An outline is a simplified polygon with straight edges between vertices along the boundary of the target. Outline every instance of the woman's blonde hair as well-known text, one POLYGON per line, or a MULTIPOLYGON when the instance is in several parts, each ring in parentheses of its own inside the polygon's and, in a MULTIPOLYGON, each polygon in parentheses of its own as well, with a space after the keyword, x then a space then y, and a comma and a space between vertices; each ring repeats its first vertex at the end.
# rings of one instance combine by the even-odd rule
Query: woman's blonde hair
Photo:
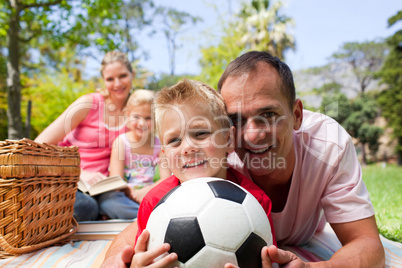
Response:
POLYGON ((175 85, 168 88, 163 88, 157 95, 155 101, 155 117, 156 127, 160 136, 161 126, 163 116, 167 109, 169 109, 170 105, 179 105, 187 103, 196 104, 193 109, 198 109, 197 105, 208 108, 208 109, 217 124, 223 128, 230 128, 230 121, 227 116, 226 108, 222 97, 216 90, 201 82, 187 79, 182 80, 175 85))
MULTIPOLYGON (((106 53, 102 61, 101 66, 100 72, 102 77, 103 77, 103 73, 106 66, 113 63, 118 62, 119 62, 125 66, 128 70, 130 72, 134 75, 135 73, 132 66, 125 53, 115 50, 114 51, 110 51, 106 53)), ((103 88, 97 90, 104 96, 108 96, 109 92, 105 89, 103 88)))
POLYGON ((100 73, 101 71, 101 75, 103 78, 103 72, 105 68, 107 65, 115 62, 119 62, 126 66, 127 69, 132 73, 134 73, 133 70, 132 66, 125 53, 119 51, 113 50, 115 51, 110 51, 106 53, 103 59, 101 64, 101 68, 100 73))

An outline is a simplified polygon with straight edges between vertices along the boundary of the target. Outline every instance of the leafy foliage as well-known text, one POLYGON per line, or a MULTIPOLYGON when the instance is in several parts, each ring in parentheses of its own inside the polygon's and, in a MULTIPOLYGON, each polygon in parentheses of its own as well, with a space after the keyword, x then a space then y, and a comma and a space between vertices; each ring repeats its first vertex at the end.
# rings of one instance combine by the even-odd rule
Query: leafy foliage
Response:
POLYGON ((293 19, 281 14, 280 11, 283 6, 282 1, 276 1, 271 4, 269 0, 252 0, 251 4, 244 2, 238 17, 237 29, 241 34, 241 42, 248 50, 257 50, 266 51, 275 56, 281 59, 284 59, 284 53, 286 50, 295 48, 295 41, 293 36, 289 33, 289 29, 294 25, 293 19))
POLYGON ((219 79, 229 63, 234 59, 240 55, 244 50, 243 46, 239 43, 240 33, 232 30, 231 31, 230 27, 224 30, 225 34, 221 39, 218 45, 215 45, 204 48, 201 49, 201 54, 202 56, 200 61, 201 69, 201 74, 196 78, 201 81, 207 84, 216 89, 218 84, 219 79))
POLYGON ((201 58, 200 63, 202 71, 198 78, 216 89, 220 77, 228 64, 243 53, 250 50, 260 50, 267 51, 283 60, 283 54, 287 49, 294 48, 294 38, 288 33, 289 26, 293 23, 291 19, 280 14, 279 12, 283 5, 280 0, 271 5, 269 0, 251 0, 243 3, 240 11, 228 20, 225 20, 222 29, 223 34, 219 36, 217 44, 201 48, 201 58))
MULTIPOLYGON (((74 49, 77 55, 85 52, 87 47, 91 47, 93 51, 108 51, 125 46, 127 50, 137 48, 132 40, 124 40, 127 35, 127 28, 135 22, 137 26, 146 24, 143 11, 143 6, 148 5, 152 6, 152 1, 126 0, 94 1, 90 0, 34 0, 30 1, 9 1, 0 3, 0 28, 5 30, 0 31, 0 35, 7 35, 7 46, 8 52, 7 56, 9 84, 7 88, 8 108, 8 129, 10 138, 18 138, 22 137, 21 118, 21 91, 22 87, 21 80, 25 79, 24 74, 28 74, 31 78, 40 71, 38 60, 60 69, 57 54, 59 49, 66 46, 74 49), (133 12, 128 14, 126 7, 130 7, 133 12), (121 26, 126 24, 126 28, 121 26)), ((0 40, 0 45, 4 44, 0 40)))
POLYGON ((363 164, 366 164, 366 157, 364 147, 366 143, 369 147, 370 151, 374 156, 380 146, 379 138, 383 133, 382 129, 373 125, 378 112, 378 105, 373 94, 367 94, 359 96, 353 100, 348 99, 346 95, 340 91, 341 87, 338 83, 330 83, 328 84, 324 84, 321 88, 315 89, 312 91, 322 96, 321 109, 327 115, 338 121, 352 137, 358 139, 362 146, 362 150, 363 164))
MULTIPOLYGON (((151 90, 158 91, 165 87, 169 87, 176 84, 177 83, 184 78, 183 77, 182 75, 178 76, 163 74, 162 73, 161 78, 152 77, 149 82, 148 80, 147 88, 151 90)), ((187 78, 191 78, 190 76, 186 76, 187 78)))
MULTIPOLYGON (((385 61, 384 65, 378 75, 381 79, 381 82, 387 84, 388 88, 382 92, 378 100, 381 107, 383 116, 387 119, 389 124, 392 128, 394 137, 398 140, 398 144, 395 149, 398 156, 398 164, 402 166, 402 90, 402 30, 398 30, 395 34, 387 39, 387 42, 391 49, 385 61)), ((394 16, 388 19, 389 26, 393 26, 397 22, 402 20, 402 11, 400 11, 394 16)))
POLYGON ((59 72, 44 74, 40 74, 40 78, 36 75, 24 82, 28 85, 24 91, 25 95, 24 99, 32 101, 32 121, 31 119, 32 131, 31 138, 35 138, 37 134, 43 131, 51 123, 72 103, 79 97, 83 95, 94 91, 95 86, 93 82, 87 82, 80 80, 74 79, 73 75, 75 72, 64 68, 59 72))
POLYGON ((154 3, 150 0, 123 0, 124 6, 120 10, 122 18, 120 24, 123 30, 121 38, 122 42, 119 49, 127 54, 131 62, 137 61, 139 57, 136 53, 139 49, 139 42, 135 37, 139 35, 145 28, 151 25, 153 18, 151 14, 154 7, 154 3))

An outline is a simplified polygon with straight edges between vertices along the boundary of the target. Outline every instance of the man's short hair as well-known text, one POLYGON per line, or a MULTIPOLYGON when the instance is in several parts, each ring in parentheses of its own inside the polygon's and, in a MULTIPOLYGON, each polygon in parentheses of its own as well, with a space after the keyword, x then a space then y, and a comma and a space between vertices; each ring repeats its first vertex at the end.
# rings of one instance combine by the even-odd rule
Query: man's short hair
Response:
POLYGON ((288 65, 283 62, 278 58, 273 56, 267 52, 263 51, 250 51, 240 56, 234 60, 229 64, 224 72, 221 77, 218 83, 218 92, 221 92, 222 87, 227 78, 231 76, 237 76, 254 71, 256 69, 259 62, 264 62, 268 64, 276 69, 281 79, 282 83, 281 89, 283 94, 288 100, 291 110, 295 101, 296 96, 294 82, 292 73, 288 65))

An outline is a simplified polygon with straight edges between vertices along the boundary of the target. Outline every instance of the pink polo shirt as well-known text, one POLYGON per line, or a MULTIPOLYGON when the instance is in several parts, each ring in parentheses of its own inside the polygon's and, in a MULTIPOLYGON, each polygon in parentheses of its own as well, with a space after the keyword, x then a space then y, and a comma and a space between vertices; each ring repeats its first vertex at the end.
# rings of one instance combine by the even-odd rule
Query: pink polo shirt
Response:
POLYGON ((114 139, 120 134, 124 133, 126 130, 126 126, 121 126, 117 128, 109 128, 104 122, 104 112, 105 108, 104 97, 98 93, 91 93, 92 101, 92 106, 87 116, 77 127, 67 134, 63 140, 57 145, 62 146, 69 146, 73 145, 78 146, 81 160, 81 168, 88 171, 100 172, 107 176, 110 159, 111 149, 114 139))

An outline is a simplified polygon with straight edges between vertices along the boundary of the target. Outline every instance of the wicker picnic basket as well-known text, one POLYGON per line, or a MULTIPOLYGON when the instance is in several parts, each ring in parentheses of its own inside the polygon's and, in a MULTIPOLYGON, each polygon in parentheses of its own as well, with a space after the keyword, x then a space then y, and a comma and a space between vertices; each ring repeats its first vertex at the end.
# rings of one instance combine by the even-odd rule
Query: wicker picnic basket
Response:
POLYGON ((73 208, 80 171, 80 159, 77 147, 62 147, 46 144, 37 143, 28 139, 23 139, 18 141, 10 140, 0 141, 0 257, 22 254, 53 245, 67 242, 69 237, 77 231, 77 223, 73 217, 73 208))

